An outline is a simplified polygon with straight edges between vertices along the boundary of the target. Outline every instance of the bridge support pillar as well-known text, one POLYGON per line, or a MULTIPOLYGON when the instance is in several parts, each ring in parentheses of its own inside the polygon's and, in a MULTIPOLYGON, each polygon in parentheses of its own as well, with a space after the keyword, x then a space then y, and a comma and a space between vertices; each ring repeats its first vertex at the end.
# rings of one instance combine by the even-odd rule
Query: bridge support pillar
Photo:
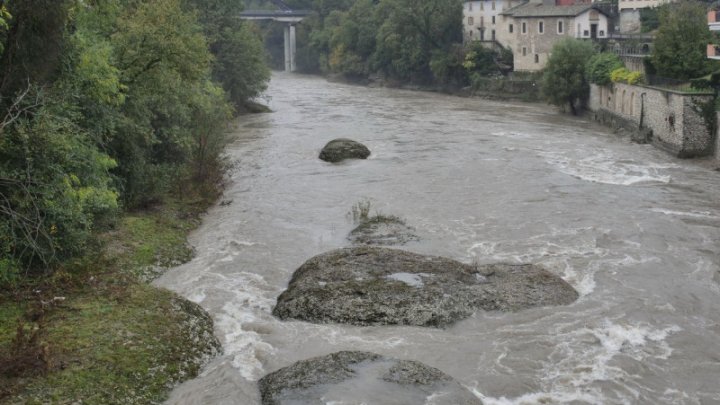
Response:
POLYGON ((285 67, 285 71, 290 72, 294 72, 296 69, 296 27, 292 24, 288 24, 284 29, 284 37, 285 67))

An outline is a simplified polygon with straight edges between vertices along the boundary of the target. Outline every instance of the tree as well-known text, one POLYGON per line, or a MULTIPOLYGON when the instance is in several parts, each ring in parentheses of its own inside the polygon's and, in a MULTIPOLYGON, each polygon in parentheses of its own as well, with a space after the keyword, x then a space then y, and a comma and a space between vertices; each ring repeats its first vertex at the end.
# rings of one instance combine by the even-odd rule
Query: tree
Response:
POLYGON ((257 96, 265 90, 270 77, 270 72, 265 61, 264 51, 259 33, 252 29, 252 25, 237 18, 236 14, 243 8, 243 0, 190 0, 198 12, 200 22, 203 26, 209 44, 210 50, 215 59, 212 65, 212 78, 220 83, 237 109, 242 109, 244 104, 250 99, 257 96))
POLYGON ((589 84, 586 75, 586 63, 593 55, 595 51, 591 43, 576 39, 568 38, 559 42, 554 46, 543 75, 542 84, 542 92, 551 104, 559 106, 568 106, 573 115, 577 115, 577 105, 585 102, 589 93, 589 84))
POLYGON ((377 48, 374 58, 376 68, 394 78, 406 81, 429 82, 433 79, 430 63, 434 52, 450 49, 451 45, 462 41, 462 2, 458 0, 428 0, 420 2, 412 0, 380 0, 378 15, 384 18, 377 35, 377 48))
POLYGON ((696 1, 689 0, 671 4, 659 10, 659 19, 660 23, 654 44, 652 62, 657 71, 658 75, 683 80, 703 76, 709 72, 709 62, 706 56, 706 50, 707 44, 712 42, 711 36, 706 19, 706 6, 696 1))
POLYGON ((370 72, 370 60, 376 48, 376 36, 378 28, 378 19, 375 13, 377 9, 373 0, 357 0, 348 12, 340 14, 339 25, 332 30, 330 40, 331 54, 329 60, 329 66, 331 70, 351 76, 367 76, 370 72))
MULTIPOLYGON (((68 0, 9 0, 2 3, 13 17, 6 34, 2 36, 4 50, 0 59, 0 95, 6 102, 14 98, 17 93, 27 88, 29 82, 41 84, 52 80, 58 71, 62 52, 68 12, 68 0)), ((7 21, 5 16, 2 21, 7 21)))

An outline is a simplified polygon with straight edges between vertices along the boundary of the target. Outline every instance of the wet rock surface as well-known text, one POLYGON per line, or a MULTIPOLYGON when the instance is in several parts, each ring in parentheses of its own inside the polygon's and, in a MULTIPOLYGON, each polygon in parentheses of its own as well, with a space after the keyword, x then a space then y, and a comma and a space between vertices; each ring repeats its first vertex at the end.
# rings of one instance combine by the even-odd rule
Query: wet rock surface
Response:
POLYGON ((377 247, 356 247, 331 251, 311 258, 294 273, 287 290, 280 295, 272 314, 282 319, 295 319, 318 323, 343 323, 357 325, 381 325, 390 324, 443 327, 470 316, 475 310, 512 311, 541 306, 570 304, 577 299, 578 293, 561 278, 537 266, 500 264, 482 265, 468 265, 447 258, 421 255, 400 250, 377 247))
POLYGON ((482 405, 481 401, 451 377, 439 370, 415 361, 393 359, 369 352, 343 351, 298 362, 267 375, 258 381, 263 405, 344 403, 391 404, 435 404, 482 405))
POLYGON ((319 156, 320 159, 328 162, 335 163, 347 159, 365 159, 370 156, 371 152, 366 146, 358 142, 344 138, 340 138, 331 141, 323 148, 319 156))
POLYGON ((419 240, 419 238, 415 233, 415 229, 409 226, 402 220, 393 216, 384 216, 378 215, 362 222, 348 235, 348 239, 355 245, 403 245, 409 242, 419 240))

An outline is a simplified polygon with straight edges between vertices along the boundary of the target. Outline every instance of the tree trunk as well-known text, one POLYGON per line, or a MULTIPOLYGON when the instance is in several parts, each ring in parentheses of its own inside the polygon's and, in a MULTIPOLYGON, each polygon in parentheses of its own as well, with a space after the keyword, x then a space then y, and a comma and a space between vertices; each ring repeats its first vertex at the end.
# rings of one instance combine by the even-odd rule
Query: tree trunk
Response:
POLYGON ((573 99, 569 99, 568 102, 572 115, 576 116, 577 114, 577 110, 575 106, 574 100, 573 99))

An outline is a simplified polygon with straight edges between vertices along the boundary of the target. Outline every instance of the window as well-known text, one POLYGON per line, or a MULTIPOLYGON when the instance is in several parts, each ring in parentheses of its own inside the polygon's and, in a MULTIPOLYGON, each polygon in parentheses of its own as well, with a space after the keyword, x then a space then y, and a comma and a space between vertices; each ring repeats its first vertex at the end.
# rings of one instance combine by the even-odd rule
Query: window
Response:
POLYGON ((483 10, 484 8, 484 0, 482 1, 480 1, 480 10, 483 10))
POLYGON ((540 34, 544 33, 544 23, 545 22, 541 21, 539 22, 538 23, 538 31, 540 34))
POLYGON ((496 4, 494 0, 492 2, 492 10, 495 10, 496 8, 496 4))
POLYGON ((467 18, 468 25, 474 25, 474 18, 472 17, 468 17, 468 20, 467 18))
POLYGON ((468 3, 468 11, 472 11, 473 9, 473 2, 471 1, 469 2, 468 3))
POLYGON ((491 23, 494 24, 495 24, 496 17, 494 16, 492 16, 491 19, 491 23))
POLYGON ((558 21, 557 29, 557 33, 562 35, 564 30, 563 21, 558 21))
POLYGON ((584 30, 583 32, 583 36, 587 37, 588 35, 589 37, 589 32, 588 30, 584 30))
POLYGON ((509 33, 513 33, 513 28, 514 30, 513 24, 509 24, 508 28, 509 32, 509 33))
POLYGON ((535 63, 539 63, 539 56, 540 55, 536 54, 534 56, 534 61, 535 63))
POLYGON ((525 56, 527 55, 527 49, 528 48, 524 47, 522 49, 522 55, 525 56))
POLYGON ((524 34, 528 33, 527 32, 527 27, 526 22, 522 22, 521 27, 521 32, 524 34))

